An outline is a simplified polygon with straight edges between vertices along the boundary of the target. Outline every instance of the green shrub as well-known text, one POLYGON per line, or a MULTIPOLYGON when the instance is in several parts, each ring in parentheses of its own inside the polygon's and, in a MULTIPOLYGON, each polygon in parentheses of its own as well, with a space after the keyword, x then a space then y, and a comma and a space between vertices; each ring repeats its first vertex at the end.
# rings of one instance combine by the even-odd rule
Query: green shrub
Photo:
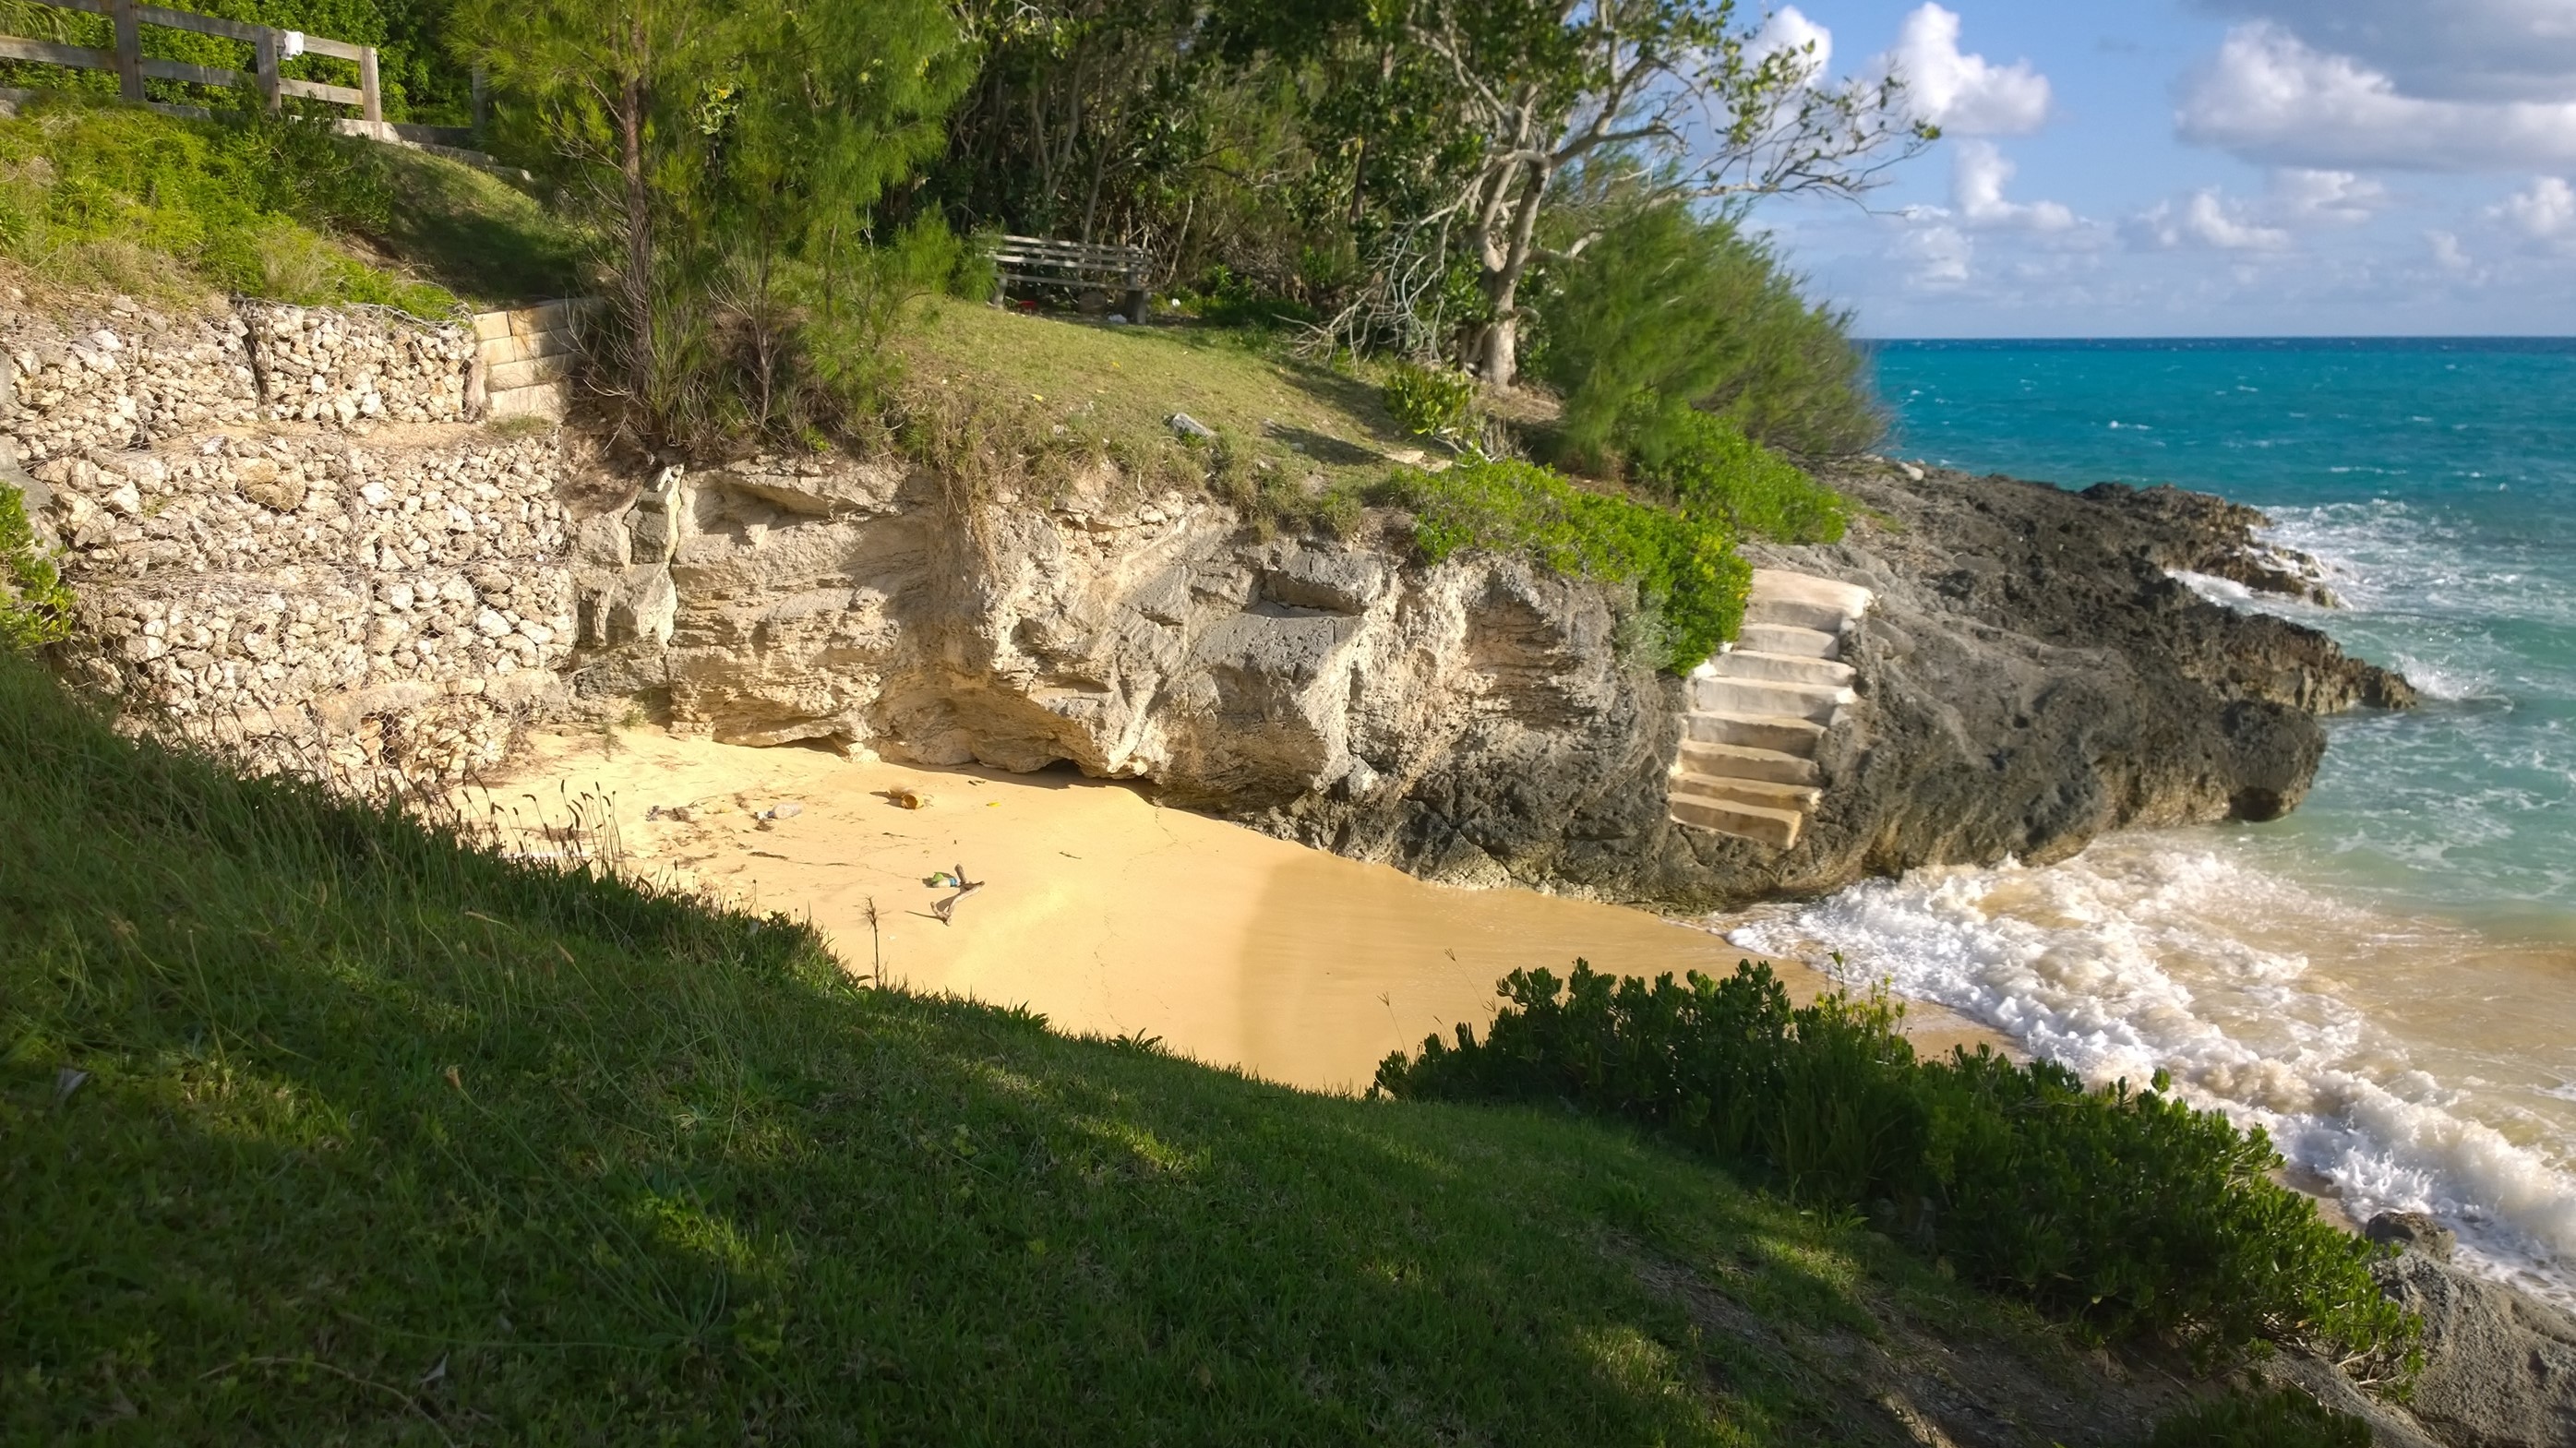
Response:
POLYGON ((1733 220, 1667 205, 1624 212, 1614 196, 1574 219, 1577 225, 1606 227, 1577 257, 1553 266, 1541 287, 1527 365, 1565 399, 1563 427, 1569 451, 1586 467, 1633 450, 1636 429, 1668 419, 1667 405, 1715 411, 1767 446, 1801 457, 1841 456, 1865 450, 1883 435, 1886 422, 1870 393, 1865 359, 1848 338, 1848 315, 1808 303, 1769 241, 1745 236, 1733 220))
POLYGON ((1864 1211, 1979 1285, 2017 1295, 2101 1338, 2168 1334, 2210 1354, 2264 1339, 2311 1341, 2348 1353, 2404 1359, 2420 1326, 2379 1294, 2368 1268, 2382 1250, 2320 1222, 2311 1203, 2266 1177, 2281 1162, 2266 1138, 2173 1098, 2161 1073, 2150 1090, 2088 1089, 2072 1072, 2046 1061, 2020 1067, 1986 1050, 1921 1062, 1899 1030, 1900 1012, 1879 995, 1858 1002, 1837 994, 1796 1010, 1766 966, 1743 964, 1730 979, 1614 979, 1577 962, 1570 981, 1546 971, 1512 973, 1500 986, 1508 1002, 1481 1041, 1463 1024, 1453 1044, 1429 1038, 1418 1057, 1389 1056, 1376 1083, 1398 1097, 1565 1101, 1657 1127, 1813 1207, 1864 1211))
POLYGON ((1476 382, 1464 372, 1401 361, 1391 368, 1381 396, 1389 414, 1410 434, 1456 442, 1469 426, 1476 398, 1476 382))
POLYGON ((1401 469, 1372 498, 1412 510, 1417 550, 1432 564, 1470 547, 1525 555, 1564 574, 1635 585, 1647 629, 1644 645, 1658 662, 1680 673, 1698 664, 1739 631, 1752 570, 1734 551, 1735 536, 1721 520, 1680 516, 1670 511, 1584 491, 1545 468, 1521 461, 1470 460, 1438 472, 1401 469))
POLYGON ((166 293, 219 290, 311 304, 369 303, 435 316, 453 310, 455 298, 440 288, 388 276, 323 239, 328 233, 382 235, 391 227, 393 187, 387 163, 374 143, 338 137, 319 122, 271 117, 251 106, 214 121, 185 121, 130 107, 48 97, 0 128, 0 247, 46 278, 64 285, 166 293))
POLYGON ((56 568, 34 536, 19 488, 0 482, 0 649, 31 651, 66 639, 71 632, 73 599, 56 568))
POLYGON ((1724 519, 1740 533, 1797 545, 1838 542, 1848 524, 1844 499, 1780 455, 1751 440, 1731 421, 1692 409, 1677 408, 1674 416, 1652 431, 1635 455, 1642 478, 1688 514, 1724 519))
POLYGON ((2146 1448, 2368 1448, 2373 1439, 2366 1420, 2327 1409, 2304 1393, 2284 1388, 2267 1395, 2237 1396, 2164 1420, 2147 1443, 2146 1448))

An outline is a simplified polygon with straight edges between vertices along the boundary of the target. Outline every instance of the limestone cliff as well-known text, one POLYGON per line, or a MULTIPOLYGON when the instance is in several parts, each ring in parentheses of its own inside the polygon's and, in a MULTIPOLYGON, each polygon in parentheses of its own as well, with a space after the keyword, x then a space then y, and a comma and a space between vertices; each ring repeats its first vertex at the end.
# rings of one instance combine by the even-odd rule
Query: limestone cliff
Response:
POLYGON ((934 477, 904 467, 761 461, 663 478, 582 532, 580 695, 654 695, 676 725, 751 744, 820 738, 925 762, 1033 770, 1056 764, 1151 782, 1169 802, 1218 811, 1307 843, 1464 884, 1508 883, 1688 906, 1835 888, 1861 876, 1930 864, 2061 857, 2113 827, 2280 815, 2303 796, 2324 748, 2317 713, 2410 702, 2404 681, 2349 658, 2313 629, 2209 605, 2168 574, 2171 562, 2252 556, 2251 513, 2114 489, 2080 495, 2032 484, 1870 467, 1837 479, 1873 518, 1832 548, 1762 550, 1765 562, 1868 585, 1880 599, 1848 645, 1858 693, 1818 750, 1824 796, 1811 831, 1788 851, 1678 826, 1666 819, 1681 685, 1620 648, 1628 602, 1616 591, 1489 555, 1422 567, 1393 538, 1258 540, 1203 495, 1129 496, 1106 474, 1052 502, 959 511, 934 477))

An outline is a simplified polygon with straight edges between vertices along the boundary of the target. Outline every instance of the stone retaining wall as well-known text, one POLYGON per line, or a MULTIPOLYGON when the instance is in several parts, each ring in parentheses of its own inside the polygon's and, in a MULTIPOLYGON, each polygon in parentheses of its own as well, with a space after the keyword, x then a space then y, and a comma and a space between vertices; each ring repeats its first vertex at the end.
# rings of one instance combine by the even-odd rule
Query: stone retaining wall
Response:
POLYGON ((44 317, 24 312, 0 314, 0 346, 9 361, 0 371, 0 423, 29 461, 67 455, 91 448, 128 448, 183 436, 195 430, 250 421, 259 414, 260 396, 241 319, 234 315, 166 317, 120 306, 66 317, 44 317))
POLYGON ((49 460, 36 468, 45 514, 68 551, 63 566, 82 608, 82 635, 66 653, 86 683, 116 696, 130 713, 169 721, 187 734, 226 741, 274 736, 321 744, 341 773, 397 769, 416 778, 450 778, 500 757, 517 717, 557 694, 576 631, 567 518, 555 496, 560 454, 552 437, 500 439, 477 427, 408 428, 397 438, 354 440, 325 433, 257 439, 214 435, 172 448, 49 460), (436 728, 385 727, 385 716, 412 713, 443 700, 436 728))
POLYGON ((272 420, 352 424, 362 419, 405 422, 449 422, 469 420, 468 371, 475 357, 473 329, 461 322, 434 323, 375 308, 340 310, 243 303, 250 361, 262 384, 263 415, 272 420))
POLYGON ((315 309, 246 302, 222 314, 171 317, 119 304, 70 315, 0 312, 0 350, 7 354, 0 423, 26 461, 37 462, 91 450, 145 447, 260 419, 344 426, 384 422, 453 422, 471 419, 467 384, 474 357, 473 331, 464 323, 425 321, 382 309, 315 309))

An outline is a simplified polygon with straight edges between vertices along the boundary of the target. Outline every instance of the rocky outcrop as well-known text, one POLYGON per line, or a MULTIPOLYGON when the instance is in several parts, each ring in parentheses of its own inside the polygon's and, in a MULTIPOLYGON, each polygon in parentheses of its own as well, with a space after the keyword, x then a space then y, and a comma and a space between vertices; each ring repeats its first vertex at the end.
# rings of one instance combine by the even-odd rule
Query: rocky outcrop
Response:
MULTIPOLYGON (((1791 849, 1674 827, 1668 809, 1684 686, 1621 649, 1634 621, 1619 592, 1485 554, 1424 568, 1385 538, 1256 540, 1204 495, 1133 496, 1103 473, 1049 504, 961 510, 934 477, 904 467, 807 461, 669 474, 583 531, 579 692, 595 698, 652 693, 676 725, 751 744, 823 739, 927 762, 1031 770, 1066 762, 1094 775, 1149 779, 1169 801, 1225 813, 1301 841, 1459 883, 1519 883, 1621 899, 1696 906, 1838 887, 1860 876, 1940 863, 2055 858, 2118 826, 2278 816, 2305 792, 2324 746, 2317 713, 2409 700, 2402 680, 2347 657, 2313 629, 2211 605, 2168 575, 2170 557, 2208 558, 2220 537, 2177 538, 2169 499, 1874 468, 1842 481, 1874 517, 1833 548, 1768 549, 1764 563, 1869 587, 1879 600, 1846 641, 1856 696, 1816 744, 1822 804, 1791 849)), ((2215 514, 2248 547, 2253 517, 2215 514)))
POLYGON ((2423 1323, 2423 1364, 2400 1401, 2363 1390, 2332 1364, 2299 1353, 2286 1353, 2258 1364, 2260 1376, 2304 1389, 2325 1405, 2369 1422, 2375 1444, 2398 1448, 2561 1448, 2576 1441, 2576 1316, 2446 1261, 2447 1244, 2410 1234, 2408 1249, 2372 1269, 2383 1292, 2423 1323))
MULTIPOLYGON (((923 762, 1031 770, 1068 762, 1098 776, 1151 779, 1170 802, 1275 821, 1430 818, 1447 797, 1513 813, 1517 838, 1536 846, 1573 828, 1613 840, 1657 824, 1661 796, 1633 786, 1660 778, 1674 747, 1673 682, 1619 654, 1620 607, 1604 590, 1498 557, 1419 569, 1390 551, 1319 540, 1256 540, 1204 495, 1130 496, 1104 473, 1049 506, 1007 507, 979 520, 952 509, 935 477, 897 467, 751 464, 667 480, 582 532, 580 693, 595 698, 658 690, 675 725, 746 743, 826 739, 923 762), (1595 820, 1596 800, 1636 817, 1595 820)), ((1500 883, 1512 873, 1477 843, 1426 831, 1407 862, 1447 877, 1500 883)), ((1386 855, 1379 841, 1355 836, 1322 843, 1386 855)))

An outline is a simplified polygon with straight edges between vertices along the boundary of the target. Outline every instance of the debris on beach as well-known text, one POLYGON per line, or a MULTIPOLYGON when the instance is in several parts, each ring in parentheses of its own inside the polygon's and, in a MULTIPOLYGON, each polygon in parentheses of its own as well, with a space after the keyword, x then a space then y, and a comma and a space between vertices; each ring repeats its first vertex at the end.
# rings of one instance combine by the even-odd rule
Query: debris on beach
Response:
POLYGON ((969 895, 983 888, 987 882, 969 880, 960 864, 951 871, 935 872, 924 880, 925 885, 935 888, 952 888, 955 893, 933 903, 932 914, 944 924, 952 923, 953 912, 957 904, 969 895))

